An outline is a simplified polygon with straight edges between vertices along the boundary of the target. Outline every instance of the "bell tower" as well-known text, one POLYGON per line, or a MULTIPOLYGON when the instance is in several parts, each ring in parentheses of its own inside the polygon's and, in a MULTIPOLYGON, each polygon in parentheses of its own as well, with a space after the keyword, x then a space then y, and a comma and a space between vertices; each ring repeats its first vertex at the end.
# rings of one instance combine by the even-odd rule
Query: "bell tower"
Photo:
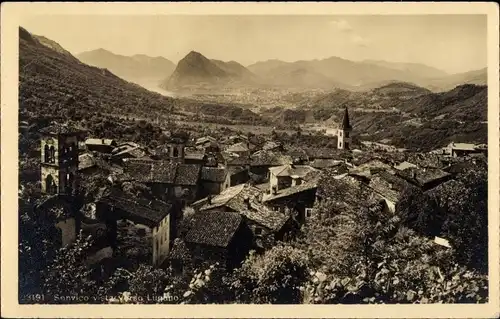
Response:
POLYGON ((350 124, 348 110, 346 106, 341 124, 337 131, 337 141, 338 139, 337 148, 340 149, 345 149, 349 150, 351 145, 351 139, 352 127, 350 124))
POLYGON ((189 139, 187 134, 178 133, 176 134, 172 134, 167 143, 168 149, 168 156, 169 160, 173 162, 184 163, 185 157, 185 147, 189 139))
POLYGON ((82 132, 76 129, 70 128, 66 126, 52 126, 43 129, 40 131, 42 135, 41 142, 41 192, 47 194, 61 194, 72 195, 76 194, 78 185, 78 167, 79 163, 78 152, 78 144, 79 136, 82 132))

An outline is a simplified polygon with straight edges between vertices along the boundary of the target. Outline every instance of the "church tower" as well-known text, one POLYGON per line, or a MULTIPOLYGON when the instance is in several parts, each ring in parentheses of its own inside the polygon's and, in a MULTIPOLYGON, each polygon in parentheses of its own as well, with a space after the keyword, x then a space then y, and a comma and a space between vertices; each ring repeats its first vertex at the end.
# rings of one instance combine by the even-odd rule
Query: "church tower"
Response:
POLYGON ((64 126, 51 126, 41 130, 42 137, 41 140, 41 192, 47 194, 61 194, 72 195, 76 194, 78 183, 78 167, 79 163, 78 152, 78 139, 81 131, 64 126))
POLYGON ((188 134, 178 133, 176 134, 172 134, 169 139, 167 143, 168 154, 167 156, 170 161, 180 163, 184 163, 185 159, 185 148, 189 139, 188 134))
POLYGON ((342 122, 340 126, 337 131, 337 138, 338 142, 337 147, 339 149, 345 149, 349 150, 351 145, 351 137, 352 127, 350 124, 348 112, 348 110, 346 106, 342 122))

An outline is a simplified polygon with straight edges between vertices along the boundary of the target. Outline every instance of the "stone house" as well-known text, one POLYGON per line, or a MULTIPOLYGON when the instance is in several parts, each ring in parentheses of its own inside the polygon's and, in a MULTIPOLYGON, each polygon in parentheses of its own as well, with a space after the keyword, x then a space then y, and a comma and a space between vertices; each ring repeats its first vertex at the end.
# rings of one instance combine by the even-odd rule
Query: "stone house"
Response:
POLYGON ((120 244, 117 240, 117 221, 129 221, 135 224, 143 225, 142 230, 136 235, 141 238, 143 242, 148 243, 151 253, 150 259, 151 265, 156 266, 161 265, 168 255, 171 247, 172 225, 170 218, 172 208, 171 204, 159 201, 150 201, 141 199, 133 198, 123 192, 113 189, 112 191, 101 198, 96 205, 96 214, 98 218, 106 223, 108 231, 108 237, 112 248, 116 247, 120 244))
POLYGON ((169 259, 170 259, 173 267, 179 271, 187 271, 203 264, 210 263, 208 264, 218 263, 223 267, 230 270, 240 265, 247 255, 251 246, 251 240, 250 231, 239 214, 234 212, 214 211, 208 211, 204 212, 197 212, 185 223, 181 237, 175 239, 169 259))
POLYGON ((209 195, 215 195, 219 194, 229 187, 231 182, 231 176, 226 168, 220 167, 202 167, 200 181, 201 185, 200 190, 200 196, 205 197, 209 195))

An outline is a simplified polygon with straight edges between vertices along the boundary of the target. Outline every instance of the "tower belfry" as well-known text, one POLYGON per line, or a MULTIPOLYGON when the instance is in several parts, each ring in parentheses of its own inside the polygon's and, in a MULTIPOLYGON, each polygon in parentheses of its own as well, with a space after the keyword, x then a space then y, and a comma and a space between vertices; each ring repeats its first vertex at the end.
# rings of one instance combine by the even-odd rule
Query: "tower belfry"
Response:
POLYGON ((342 121, 340 126, 337 131, 337 141, 338 139, 337 148, 340 149, 350 149, 351 141, 352 126, 350 124, 348 110, 346 106, 344 113, 342 121))
POLYGON ((41 142, 41 189, 42 193, 51 194, 62 194, 73 195, 77 190, 79 157, 78 159, 78 146, 79 136, 83 131, 61 125, 54 125, 43 129, 40 131, 42 135, 41 142))

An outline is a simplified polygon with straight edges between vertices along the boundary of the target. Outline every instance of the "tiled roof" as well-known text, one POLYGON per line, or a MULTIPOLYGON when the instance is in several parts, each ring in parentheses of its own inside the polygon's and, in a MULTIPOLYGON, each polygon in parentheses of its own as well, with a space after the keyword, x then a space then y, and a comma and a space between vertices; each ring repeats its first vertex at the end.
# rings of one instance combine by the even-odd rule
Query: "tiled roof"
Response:
POLYGON ((208 212, 199 212, 193 215, 191 220, 190 227, 184 239, 188 243, 193 243, 221 247, 227 247, 233 238, 236 232, 240 226, 242 221, 240 214, 232 212, 218 212, 210 211, 208 212))
POLYGON ((170 259, 179 260, 192 260, 193 258, 191 251, 187 248, 186 244, 183 239, 177 238, 174 241, 169 257, 170 259))
POLYGON ((240 184, 226 189, 218 195, 212 197, 209 202, 208 198, 203 199, 193 204, 193 206, 197 206, 200 207, 199 210, 210 210, 216 208, 225 206, 235 211, 242 211, 247 207, 245 202, 245 198, 249 198, 250 200, 255 202, 255 198, 261 194, 261 191, 257 188, 248 184, 240 184))
POLYGON ((407 179, 420 186, 424 186, 427 184, 440 180, 445 180, 452 175, 440 169, 432 169, 428 168, 426 169, 410 168, 397 172, 400 176, 407 179))
POLYGON ((125 163, 125 172, 131 176, 134 179, 140 182, 147 183, 160 183, 182 185, 196 185, 200 174, 201 166, 196 164, 183 164, 167 161, 143 160, 127 160, 125 163))
POLYGON ((199 180, 201 168, 201 165, 195 164, 179 164, 177 168, 175 180, 175 184, 178 185, 188 185, 192 186, 197 185, 197 184, 199 180))
POLYGON ((319 181, 318 186, 317 195, 323 198, 333 200, 337 207, 342 207, 350 209, 356 209, 365 205, 368 201, 373 191, 369 189, 366 185, 354 178, 348 175, 337 175, 333 170, 327 169, 319 181))
POLYGON ((112 139, 104 139, 94 138, 90 138, 85 141, 86 146, 87 145, 102 145, 111 146, 117 143, 112 139))
POLYGON ((418 167, 416 165, 406 161, 403 162, 395 166, 394 168, 400 170, 404 170, 408 168, 414 167, 418 167))
POLYGON ((79 161, 78 170, 83 170, 92 167, 96 166, 96 162, 92 154, 86 153, 79 155, 79 161))
POLYGON ((349 152, 345 150, 341 150, 334 148, 329 147, 331 148, 306 148, 305 150, 309 158, 309 160, 318 159, 318 158, 323 159, 341 159, 345 157, 349 157, 350 153, 349 152))
POLYGON ((270 151, 262 150, 257 152, 256 152, 250 156, 250 165, 255 166, 276 166, 290 164, 293 162, 291 156, 285 155, 270 151))
POLYGON ((85 130, 72 126, 64 124, 53 124, 53 125, 46 127, 42 128, 39 132, 43 134, 54 135, 66 135, 81 134, 85 132, 85 130))
POLYGON ((475 150, 475 144, 465 143, 451 143, 450 146, 452 149, 456 150, 473 151, 475 150))
POLYGON ((218 141, 214 138, 210 136, 206 136, 204 137, 198 138, 195 143, 196 145, 203 144, 207 142, 214 142, 218 141))
POLYGON ((331 159, 314 159, 310 164, 312 167, 320 169, 337 166, 343 163, 343 161, 331 159))
POLYGON ((279 212, 273 211, 265 206, 253 203, 250 203, 250 207, 238 212, 242 215, 248 219, 269 229, 273 231, 279 231, 287 221, 290 217, 289 216, 279 212))
POLYGON ((280 166, 274 167, 269 168, 269 171, 276 176, 292 176, 294 175, 299 177, 303 177, 309 173, 316 170, 316 169, 310 166, 306 165, 284 165, 280 166))
POLYGON ((315 181, 309 181, 311 182, 306 182, 297 186, 290 187, 279 190, 278 190, 276 194, 267 194, 263 196, 262 202, 269 202, 274 200, 283 198, 297 194, 303 192, 313 190, 317 188, 317 182, 315 181))
POLYGON ((285 153, 289 156, 294 160, 307 161, 309 160, 308 154, 307 154, 306 150, 299 148, 290 148, 292 149, 288 149, 285 153))
POLYGON ((262 147, 263 150, 271 150, 282 147, 281 146, 281 143, 279 143, 272 141, 267 141, 262 147))
POLYGON ((370 178, 369 187, 372 189, 378 194, 394 202, 398 202, 401 197, 405 188, 409 188, 413 187, 406 181, 400 177, 386 172, 380 172, 370 178))
POLYGON ((232 145, 225 150, 228 152, 245 152, 249 151, 249 150, 246 144, 242 142, 240 142, 232 145))
POLYGON ((201 171, 201 179, 203 180, 220 183, 225 181, 228 172, 225 168, 211 167, 203 167, 201 171))
POLYGON ((170 213, 171 205, 167 203, 159 201, 151 201, 135 198, 131 198, 130 196, 118 190, 114 189, 113 190, 101 198, 99 202, 118 209, 126 213, 126 218, 139 223, 142 223, 150 227, 154 227, 170 213))
POLYGON ((138 145, 134 145, 135 143, 130 144, 126 143, 128 144, 120 145, 112 151, 112 156, 115 157, 125 154, 129 154, 136 158, 140 158, 146 156, 146 152, 139 146, 138 145))
POLYGON ((200 161, 204 159, 206 154, 197 152, 199 153, 190 152, 185 154, 185 159, 192 160, 200 160, 200 161))
POLYGON ((227 163, 227 165, 236 166, 244 166, 249 164, 249 158, 245 156, 236 156, 229 154, 231 153, 224 152, 222 154, 224 158, 227 163))

